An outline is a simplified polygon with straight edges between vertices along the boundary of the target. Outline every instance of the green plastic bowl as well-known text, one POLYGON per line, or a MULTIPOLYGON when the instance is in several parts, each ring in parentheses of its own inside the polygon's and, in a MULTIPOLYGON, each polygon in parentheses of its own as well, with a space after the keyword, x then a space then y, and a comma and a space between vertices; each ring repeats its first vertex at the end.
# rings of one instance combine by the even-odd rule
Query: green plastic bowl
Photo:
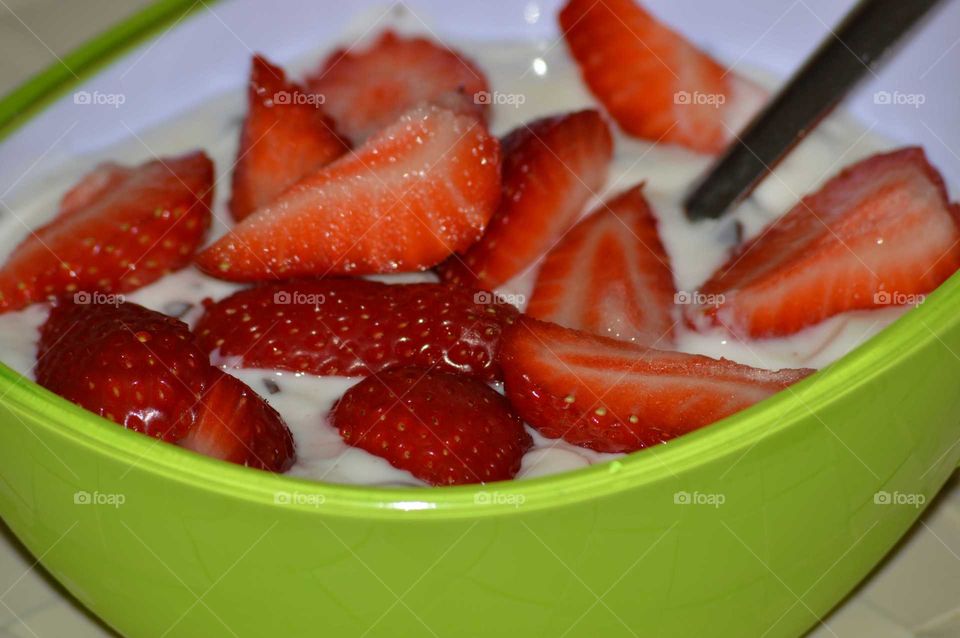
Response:
MULTIPOLYGON (((539 480, 439 489, 379 489, 318 483, 263 473, 214 461, 124 430, 57 397, 8 369, 0 367, 0 515, 23 543, 69 591, 101 618, 126 636, 553 636, 799 636, 841 600, 899 540, 951 474, 960 457, 960 277, 955 276, 914 310, 848 356, 792 388, 711 427, 617 461, 539 480)), ((190 3, 177 0, 159 4, 81 50, 84 66, 93 66, 124 43, 178 17, 190 3)), ((63 83, 49 72, 0 105, 0 123, 11 127, 16 107, 48 99, 63 83)))

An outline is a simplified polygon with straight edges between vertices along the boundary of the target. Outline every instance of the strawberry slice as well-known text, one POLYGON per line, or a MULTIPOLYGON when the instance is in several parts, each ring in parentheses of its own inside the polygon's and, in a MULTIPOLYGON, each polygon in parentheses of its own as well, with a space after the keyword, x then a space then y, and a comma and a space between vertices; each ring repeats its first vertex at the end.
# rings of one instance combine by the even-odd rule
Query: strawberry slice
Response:
POLYGON ((347 391, 334 407, 331 420, 347 443, 386 459, 392 464, 433 485, 480 483, 512 479, 519 470, 524 453, 532 446, 532 439, 503 397, 487 385, 468 378, 413 368, 396 368, 367 378, 347 391))
POLYGON ((35 373, 37 382, 49 390, 99 415, 130 429, 168 441, 178 441, 192 427, 210 366, 206 353, 198 347, 185 323, 133 303, 107 304, 79 304, 65 299, 53 308, 42 327, 35 373))
POLYGON ((714 153, 722 150, 747 113, 762 98, 762 91, 726 70, 709 56, 667 26, 657 20, 633 0, 569 0, 560 13, 559 20, 564 36, 589 88, 623 129, 631 135, 645 139, 675 143, 699 152, 714 153), (736 104, 741 99, 750 100, 749 104, 736 104))
POLYGON ((213 164, 205 154, 197 152, 177 158, 158 159, 134 168, 105 163, 86 176, 64 196, 57 216, 49 223, 34 231, 13 251, 0 271, 0 313, 20 309, 30 304, 73 291, 127 292, 148 284, 166 274, 189 264, 209 225, 213 185, 213 164))
POLYGON ((589 216, 577 224, 547 255, 541 266, 533 293, 525 311, 533 317, 583 331, 666 349, 673 343, 675 288, 668 258, 659 236, 656 220, 643 194, 641 184, 625 191, 599 207, 589 216))
POLYGON ((663 442, 709 424, 737 412, 804 378, 813 370, 761 370, 722 359, 654 349, 584 333, 522 316, 505 333, 501 353, 506 395, 519 415, 544 435, 603 452, 629 452, 663 442))
POLYGON ((265 284, 240 291, 216 303, 207 302, 206 311, 194 328, 205 351, 224 357, 239 357, 243 367, 290 370, 318 375, 363 376, 395 366, 410 365, 469 375, 488 380, 501 376, 496 361, 502 329, 518 316, 515 307, 495 301, 490 293, 436 284, 389 285, 365 280, 328 279, 265 284))
POLYGON ((211 457, 254 468, 281 473, 287 471, 295 461, 294 443, 292 435, 280 415, 243 382, 215 368, 211 369, 195 425, 179 443, 183 447, 211 457))
POLYGON ((600 190, 605 182, 612 153, 613 142, 608 126, 596 110, 583 111, 545 118, 518 127, 504 139, 503 192, 500 205, 482 239, 461 255, 450 258, 438 269, 444 280, 470 286, 494 289, 521 272, 543 255, 557 239, 573 225, 591 195, 600 190))
POLYGON ((277 197, 285 188, 340 156, 348 150, 348 145, 335 133, 333 121, 324 114, 315 96, 299 86, 287 80, 283 70, 260 56, 254 56, 248 93, 249 110, 242 129, 236 166, 232 178, 232 193, 229 206, 234 219, 239 221, 277 197))
POLYGON ((477 240, 493 212, 499 197, 499 144, 475 118, 432 106, 413 109, 356 150, 289 187, 281 196, 246 219, 198 256, 198 266, 213 276, 236 281, 251 281, 312 275, 359 274, 426 269, 477 240))
POLYGON ((402 37, 388 30, 365 50, 341 49, 330 54, 318 71, 306 80, 310 89, 323 96, 326 110, 332 115, 338 126, 355 143, 361 143, 374 133, 394 122, 401 114, 422 103, 435 103, 483 118, 488 100, 482 98, 490 93, 487 80, 477 66, 460 53, 423 37, 402 37))
POLYGON ((716 303, 691 307, 690 318, 695 325, 723 325, 735 334, 764 337, 788 335, 844 311, 908 303, 938 286, 960 268, 960 207, 949 203, 943 180, 920 148, 907 148, 873 156, 844 169, 813 194, 807 196, 753 240, 743 244, 700 290, 705 300, 716 303))

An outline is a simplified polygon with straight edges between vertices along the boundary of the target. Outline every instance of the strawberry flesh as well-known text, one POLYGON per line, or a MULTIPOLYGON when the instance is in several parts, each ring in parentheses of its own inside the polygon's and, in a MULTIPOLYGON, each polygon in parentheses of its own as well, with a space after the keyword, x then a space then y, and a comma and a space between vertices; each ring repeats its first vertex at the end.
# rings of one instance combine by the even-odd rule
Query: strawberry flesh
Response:
POLYGON ((402 37, 387 30, 365 50, 343 49, 333 52, 307 82, 310 89, 323 96, 325 107, 339 126, 354 143, 361 143, 373 134, 392 123, 404 112, 423 103, 434 103, 483 118, 489 101, 482 97, 490 93, 487 80, 477 66, 460 53, 423 37, 402 37))
POLYGON ((475 118, 432 106, 414 109, 369 140, 364 146, 297 182, 274 201, 247 218, 197 257, 199 267, 212 276, 235 281, 256 281, 282 278, 420 270, 431 267, 456 250, 463 250, 479 238, 493 212, 500 194, 499 144, 475 118))
POLYGON ((58 214, 51 222, 33 231, 11 254, 0 270, 0 312, 17 310, 34 303, 75 291, 121 293, 137 289, 189 264, 209 225, 213 186, 213 163, 204 153, 196 152, 185 156, 155 160, 136 167, 103 164, 87 175, 63 197, 58 214))
POLYGON ((178 445, 211 457, 241 465, 274 472, 285 472, 293 465, 295 458, 293 437, 280 415, 243 382, 213 367, 208 379, 195 424, 178 445))
POLYGON ((514 477, 520 467, 524 453, 532 446, 532 439, 503 397, 487 385, 469 378, 415 368, 396 368, 367 378, 346 392, 333 409, 332 422, 346 442, 385 459, 394 465, 433 485, 453 485, 508 480, 514 477))
POLYGON ((754 239, 742 245, 700 290, 717 303, 691 308, 690 319, 696 325, 723 325, 735 334, 758 338, 789 335, 839 313, 900 303, 932 291, 960 267, 960 208, 950 202, 942 178, 919 147, 875 155, 846 168, 813 194, 806 197, 754 239))
POLYGON ((695 151, 713 153, 721 151, 739 126, 744 106, 734 103, 741 98, 759 102, 763 91, 726 70, 708 55, 657 19, 633 0, 569 0, 560 13, 559 22, 566 41, 580 68, 586 84, 624 131, 636 137, 679 144, 695 151))
POLYGON ((262 56, 254 56, 248 92, 248 112, 242 129, 236 166, 232 178, 232 191, 229 207, 234 219, 238 221, 275 199, 282 191, 302 177, 319 169, 345 153, 349 147, 335 132, 333 121, 326 116, 312 94, 294 83, 288 81, 282 69, 271 64, 262 56))
POLYGON ((740 411, 806 377, 813 370, 795 369, 768 371, 720 359, 677 352, 664 351, 584 333, 523 316, 505 332, 501 353, 506 395, 519 416, 545 436, 603 452, 629 452, 664 442, 740 411))
POLYGON ((410 365, 462 374, 489 380, 501 376, 496 360, 502 331, 518 314, 515 307, 494 301, 490 293, 438 284, 413 284, 389 285, 365 280, 327 279, 266 284, 240 291, 216 303, 208 302, 206 310, 194 329, 205 352, 218 351, 220 357, 240 357, 243 367, 288 370, 319 375, 360 376, 379 372, 392 366, 410 365))
POLYGON ((438 270, 443 280, 493 290, 530 266, 548 250, 555 241, 574 224, 590 197, 604 186, 612 154, 613 144, 609 128, 596 110, 583 111, 545 118, 520 126, 504 138, 503 190, 499 207, 482 238, 468 250, 447 260, 438 270))
POLYGON ((532 317, 591 333, 661 348, 669 348, 673 341, 675 289, 669 260, 658 233, 657 222, 643 194, 641 184, 625 191, 602 205, 575 226, 548 254, 541 265, 533 293, 525 311, 532 317))

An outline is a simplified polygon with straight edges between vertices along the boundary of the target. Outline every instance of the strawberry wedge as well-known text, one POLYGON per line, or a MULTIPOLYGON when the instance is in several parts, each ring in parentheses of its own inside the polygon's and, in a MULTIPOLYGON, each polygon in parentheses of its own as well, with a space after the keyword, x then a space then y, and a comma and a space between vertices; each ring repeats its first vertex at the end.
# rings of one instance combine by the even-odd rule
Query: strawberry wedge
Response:
POLYGON ((280 197, 247 218, 197 257, 199 267, 212 276, 235 281, 248 281, 342 274, 354 275, 428 269, 457 250, 463 250, 480 237, 500 197, 499 144, 474 117, 427 105, 409 111, 358 149, 290 186, 280 197))
POLYGON ((333 121, 325 115, 315 97, 297 85, 286 80, 284 71, 260 56, 254 56, 252 63, 251 76, 248 91, 248 112, 242 129, 236 166, 232 178, 232 192, 229 206, 232 216, 239 221, 274 199, 287 187, 306 175, 329 163, 347 151, 348 145, 335 133, 333 121))
POLYGON ((0 313, 20 309, 32 303, 68 293, 120 293, 132 291, 190 263, 209 226, 213 186, 213 163, 204 153, 197 152, 180 157, 159 159, 132 168, 111 163, 100 165, 63 196, 58 214, 51 222, 33 231, 11 254, 0 270, 0 313))
POLYGON ((561 12, 559 19, 563 34, 589 88, 624 131, 635 137, 678 144, 698 152, 713 153, 720 151, 763 97, 763 91, 726 70, 708 55, 657 19, 632 0, 569 0, 561 12))
POLYGON ((243 367, 281 369, 320 375, 363 376, 398 366, 416 366, 491 380, 501 376, 496 360, 503 329, 519 314, 513 306, 499 302, 488 292, 431 283, 389 285, 368 280, 332 278, 262 284, 235 293, 215 303, 206 301, 206 310, 194 329, 207 353, 239 358, 243 367))
POLYGON ((433 485, 469 484, 512 479, 520 468, 524 453, 532 446, 532 439, 517 416, 513 414, 506 399, 488 385, 471 378, 418 368, 394 368, 365 379, 347 391, 334 407, 330 419, 347 444, 363 449, 433 485))
POLYGON ((445 281, 492 290, 535 263, 576 221, 590 197, 604 186, 612 154, 613 142, 608 126, 596 110, 585 110, 541 119, 520 126, 504 138, 503 192, 499 207, 482 239, 468 250, 447 260, 437 269, 445 281))
POLYGON ((403 112, 423 103, 434 103, 483 118, 490 98, 487 79, 477 66, 460 53, 423 37, 403 37, 387 30, 366 49, 349 48, 335 51, 325 61, 319 70, 307 79, 308 88, 323 97, 324 105, 342 131, 356 144, 362 143, 371 135, 395 121, 403 112))
POLYGON ((641 184, 627 190, 602 205, 579 223, 548 253, 541 266, 533 293, 526 309, 527 314, 536 318, 591 333, 660 348, 669 348, 673 342, 675 287, 669 261, 658 233, 657 222, 643 194, 641 184))
POLYGON ((960 209, 949 201, 942 178, 920 148, 907 148, 867 158, 843 170, 752 240, 740 247, 700 290, 715 301, 715 305, 692 307, 689 316, 695 326, 723 325, 734 334, 758 338, 788 335, 845 311, 915 303, 960 268, 960 209))
POLYGON ((505 333, 501 353, 506 395, 522 419, 546 436, 603 452, 628 452, 658 444, 729 416, 793 384, 814 371, 806 369, 770 371, 698 355, 664 351, 584 333, 521 316, 505 333))

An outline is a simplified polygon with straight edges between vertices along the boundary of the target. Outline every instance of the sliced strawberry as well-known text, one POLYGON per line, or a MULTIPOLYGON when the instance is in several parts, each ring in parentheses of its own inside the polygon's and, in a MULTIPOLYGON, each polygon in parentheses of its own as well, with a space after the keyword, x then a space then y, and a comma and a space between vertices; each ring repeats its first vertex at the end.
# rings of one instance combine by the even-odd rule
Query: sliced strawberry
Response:
POLYGON ((283 70, 271 64, 261 56, 254 56, 248 93, 249 110, 242 129, 236 166, 233 174, 230 210, 234 218, 239 221, 274 199, 286 188, 304 176, 315 171, 343 154, 349 146, 335 133, 333 121, 324 114, 315 96, 299 86, 287 80, 283 70))
POLYGON ((134 168, 105 163, 85 177, 64 196, 59 213, 51 222, 34 231, 13 251, 0 271, 0 312, 20 309, 32 303, 73 291, 92 291, 115 293, 131 291, 189 263, 209 226, 213 184, 213 164, 205 154, 198 152, 177 158, 155 160, 134 168))
POLYGON ((178 443, 183 447, 211 457, 246 466, 274 472, 286 472, 295 462, 294 442, 292 435, 280 415, 243 382, 215 368, 211 368, 211 372, 199 409, 196 423, 187 435, 178 443))
POLYGON ((327 279, 266 284, 243 290, 208 306, 194 329, 207 353, 217 351, 221 357, 240 357, 243 367, 293 370, 312 374, 354 376, 376 373, 392 366, 410 365, 469 375, 489 380, 500 376, 496 360, 502 329, 519 314, 512 306, 496 302, 490 293, 436 284, 389 285, 365 280, 327 279))
POLYGON ((198 266, 213 276, 236 281, 252 281, 301 276, 370 273, 427 269, 457 250, 463 250, 480 236, 499 199, 499 144, 476 119, 433 106, 414 109, 369 140, 364 146, 294 184, 272 203, 258 210, 198 256, 198 266))
POLYGON ((445 280, 492 290, 523 271, 545 253, 558 238, 573 225, 591 195, 600 190, 605 182, 612 153, 612 139, 608 126, 596 110, 585 110, 578 112, 541 119, 519 127, 504 138, 503 193, 499 207, 482 239, 463 254, 452 257, 438 269, 445 280))
POLYGON ((488 100, 481 97, 489 93, 487 80, 477 66, 460 53, 425 38, 399 36, 387 30, 365 50, 341 49, 332 53, 314 75, 306 80, 310 89, 323 96, 326 110, 332 115, 338 125, 354 143, 361 143, 374 133, 394 122, 402 113, 422 103, 435 103, 483 118, 488 100))
POLYGON ((656 220, 642 192, 642 184, 627 190, 601 206, 578 224, 549 252, 540 268, 534 291, 525 311, 533 317, 583 331, 661 348, 669 348, 673 341, 675 288, 668 258, 659 236, 656 220))
POLYGON ((934 289, 960 267, 960 210, 956 204, 951 205, 941 177, 920 148, 907 148, 867 158, 843 170, 812 195, 805 196, 793 209, 735 252, 701 289, 704 300, 714 304, 691 307, 693 324, 723 325, 736 334, 763 337, 787 335, 842 312, 904 303, 934 289))
POLYGON ((664 351, 584 333, 524 317, 506 330, 501 352, 506 395, 520 416, 544 435, 603 452, 629 452, 663 442, 733 414, 806 377, 812 370, 791 370, 769 371, 698 355, 664 351))
POLYGON ((524 454, 532 445, 532 440, 518 417, 512 413, 506 400, 489 386, 469 378, 412 368, 396 368, 368 378, 349 389, 333 408, 332 422, 347 443, 386 459, 392 464, 433 485, 479 483, 512 479, 519 469, 524 454))
POLYGON ((763 92, 723 68, 709 56, 650 14, 633 0, 569 0, 559 15, 560 24, 569 48, 579 65, 586 84, 622 128, 629 134, 646 139, 676 143, 696 151, 711 153, 721 151, 739 125, 743 110, 749 111, 755 104, 734 104, 740 97, 757 103, 763 92))
POLYGON ((49 390, 93 412, 128 428, 168 441, 176 441, 183 437, 193 424, 210 366, 206 353, 198 347, 186 324, 133 303, 107 304, 79 304, 65 298, 54 308, 42 328, 35 371, 37 382, 49 390))

